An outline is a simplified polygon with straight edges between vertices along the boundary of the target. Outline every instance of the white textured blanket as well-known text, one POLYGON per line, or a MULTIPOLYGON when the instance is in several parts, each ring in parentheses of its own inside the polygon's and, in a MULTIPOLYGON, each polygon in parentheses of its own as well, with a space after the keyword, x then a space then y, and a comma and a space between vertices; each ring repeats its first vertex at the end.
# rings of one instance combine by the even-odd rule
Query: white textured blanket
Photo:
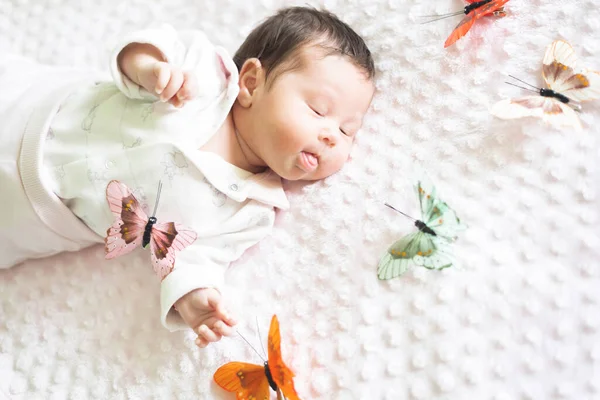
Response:
MULTIPOLYGON (((584 132, 554 130, 535 120, 501 121, 488 114, 488 108, 499 99, 524 93, 503 83, 509 73, 541 86, 541 62, 546 46, 559 37, 571 42, 583 63, 600 70, 600 14, 595 0, 513 0, 507 4, 508 17, 482 21, 454 46, 444 51, 443 43, 459 18, 419 26, 416 16, 460 10, 464 3, 458 0, 347 0, 321 2, 363 34, 375 55, 378 72, 378 94, 350 162, 339 175, 311 186, 289 185, 292 211, 280 214, 274 234, 230 267, 228 278, 242 321, 238 328, 258 347, 255 318, 259 321, 264 342, 271 314, 280 316, 284 357, 297 374, 296 385, 302 399, 462 399, 599 399, 600 390, 600 102, 588 104, 581 116, 584 132), (381 205, 385 200, 414 215, 418 212, 409 172, 415 161, 422 163, 446 200, 469 226, 455 246, 462 267, 441 271, 416 270, 393 282, 378 282, 375 272, 378 258, 394 239, 414 229, 410 221, 381 205)), ((28 263, 0 273, 0 399, 234 399, 211 382, 214 370, 228 360, 261 362, 240 338, 226 339, 204 351, 196 350, 190 333, 168 333, 158 322, 158 285, 143 253, 111 262, 103 261, 102 247, 28 263)), ((51 63, 64 63, 104 68, 107 52, 119 33, 162 20, 184 28, 199 27, 232 52, 255 23, 281 6, 293 4, 283 0, 172 0, 168 1, 0 0, 0 57, 10 51, 51 63)))

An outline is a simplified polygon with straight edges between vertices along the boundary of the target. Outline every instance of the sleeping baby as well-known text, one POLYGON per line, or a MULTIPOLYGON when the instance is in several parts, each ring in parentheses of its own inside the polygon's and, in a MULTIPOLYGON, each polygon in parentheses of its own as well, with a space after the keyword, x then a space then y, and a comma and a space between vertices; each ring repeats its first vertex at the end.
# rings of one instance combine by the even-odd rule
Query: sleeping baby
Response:
POLYGON ((161 321, 170 331, 190 326, 197 335, 196 343, 200 348, 231 334, 237 318, 226 308, 221 294, 226 266, 271 232, 276 208, 286 209, 289 205, 280 180, 320 180, 338 171, 345 163, 374 93, 374 67, 371 54, 361 37, 332 13, 299 6, 281 10, 255 27, 231 59, 225 50, 210 43, 203 33, 196 31, 176 32, 170 25, 131 33, 119 41, 110 58, 111 79, 89 71, 41 65, 17 56, 4 56, 0 62, 1 112, 0 145, 0 267, 7 268, 26 260, 79 249, 104 241, 108 258, 130 252, 139 246, 150 246, 152 265, 161 280, 161 321))

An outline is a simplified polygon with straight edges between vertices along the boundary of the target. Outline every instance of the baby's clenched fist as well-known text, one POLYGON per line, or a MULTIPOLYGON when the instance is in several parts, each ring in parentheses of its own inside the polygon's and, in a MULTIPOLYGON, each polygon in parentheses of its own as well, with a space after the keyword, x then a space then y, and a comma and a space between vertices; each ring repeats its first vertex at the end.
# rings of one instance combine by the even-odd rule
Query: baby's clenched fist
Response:
POLYGON ((199 92, 198 80, 195 74, 168 63, 159 49, 152 45, 143 43, 130 43, 119 53, 118 60, 119 68, 128 78, 165 102, 169 102, 176 107, 181 107, 188 101, 198 96, 199 92))
POLYGON ((192 73, 188 71, 183 71, 179 68, 164 62, 157 62, 153 68, 153 72, 154 85, 149 87, 151 93, 158 95, 161 101, 170 103, 176 107, 182 107, 185 102, 193 99, 198 96, 198 84, 196 76, 192 73))
POLYGON ((201 348, 206 347, 209 343, 218 341, 224 336, 230 336, 234 334, 233 326, 237 323, 230 312, 225 309, 223 298, 217 290, 212 288, 207 288, 203 289, 197 289, 185 295, 175 303, 175 307, 184 321, 198 336, 195 343, 201 348))

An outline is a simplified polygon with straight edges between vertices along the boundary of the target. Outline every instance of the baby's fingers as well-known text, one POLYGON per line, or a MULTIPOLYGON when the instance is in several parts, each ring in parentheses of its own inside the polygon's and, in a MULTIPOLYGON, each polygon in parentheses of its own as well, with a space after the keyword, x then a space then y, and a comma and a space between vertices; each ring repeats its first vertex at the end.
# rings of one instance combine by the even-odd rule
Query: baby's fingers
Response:
POLYGON ((187 100, 191 100, 198 96, 199 90, 199 86, 195 74, 188 71, 183 72, 183 76, 184 80, 183 84, 177 93, 177 98, 183 101, 187 100))
POLYGON ((232 336, 235 332, 233 328, 222 321, 218 321, 213 325, 213 330, 223 336, 232 336))
POLYGON ((197 80, 194 74, 186 71, 187 72, 183 72, 183 76, 184 80, 182 85, 174 97, 173 96, 169 102, 176 107, 181 107, 188 101, 192 100, 197 97, 199 92, 199 88, 197 80))
POLYGON ((203 337, 198 336, 195 341, 195 344, 200 348, 204 348, 208 346, 209 342, 202 338, 203 337))
POLYGON ((176 69, 170 69, 170 77, 168 82, 160 94, 160 100, 164 102, 168 101, 175 96, 178 91, 181 87, 183 83, 183 73, 176 69))
POLYGON ((221 333, 217 333, 207 327, 206 325, 202 324, 197 330, 198 337, 209 343, 211 342, 215 342, 219 341, 222 337, 221 333))
POLYGON ((171 68, 167 63, 163 62, 157 62, 154 67, 154 75, 157 77, 154 90, 157 95, 161 95, 168 84, 171 78, 171 68))
POLYGON ((222 321, 224 326, 225 325, 226 325, 230 327, 236 325, 237 321, 233 315, 226 309, 222 303, 223 302, 219 302, 219 303, 214 305, 216 313, 216 318, 222 321))

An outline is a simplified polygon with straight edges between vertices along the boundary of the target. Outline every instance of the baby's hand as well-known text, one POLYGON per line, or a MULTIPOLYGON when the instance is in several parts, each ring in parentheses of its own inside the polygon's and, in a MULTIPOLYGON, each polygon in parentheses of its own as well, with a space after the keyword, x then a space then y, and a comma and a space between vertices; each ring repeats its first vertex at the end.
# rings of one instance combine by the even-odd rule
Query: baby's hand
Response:
POLYGON ((235 320, 227 310, 225 310, 221 294, 216 289, 208 288, 203 289, 197 289, 185 295, 176 302, 175 306, 181 316, 187 325, 191 327, 198 336, 195 342, 198 347, 202 348, 207 347, 209 343, 219 341, 222 336, 231 336, 234 332, 232 326, 236 324, 235 320))
POLYGON ((158 62, 153 66, 152 73, 148 86, 143 85, 150 92, 159 96, 161 101, 170 103, 176 107, 182 107, 186 102, 197 97, 199 91, 197 77, 191 72, 183 71, 179 68, 164 62, 158 62))
POLYGON ((161 101, 170 103, 176 107, 182 107, 186 102, 195 98, 199 92, 197 79, 193 73, 181 70, 181 69, 165 62, 158 61, 152 64, 144 66, 137 72, 137 79, 139 84, 151 93, 158 96, 161 101))
POLYGON ((161 101, 170 103, 176 107, 182 107, 186 101, 191 100, 197 96, 199 92, 198 82, 196 76, 190 72, 183 71, 179 68, 168 63, 160 50, 152 45, 143 43, 131 43, 124 48, 119 54, 118 59, 118 65, 121 70, 128 78, 144 88, 149 92, 160 97, 161 101))

